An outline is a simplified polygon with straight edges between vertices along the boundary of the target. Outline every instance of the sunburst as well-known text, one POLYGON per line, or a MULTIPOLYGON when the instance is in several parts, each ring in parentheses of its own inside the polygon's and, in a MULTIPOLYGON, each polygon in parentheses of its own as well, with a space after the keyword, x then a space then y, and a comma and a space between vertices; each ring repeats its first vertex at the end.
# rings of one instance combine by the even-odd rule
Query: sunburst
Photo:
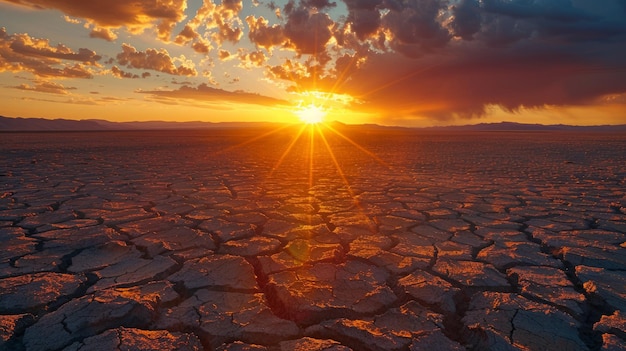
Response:
POLYGON ((307 124, 317 124, 323 122, 327 114, 327 110, 321 106, 313 104, 308 105, 299 107, 293 113, 298 116, 301 122, 307 124))
MULTIPOLYGON (((317 186, 316 181, 319 177, 327 177, 327 174, 315 174, 322 171, 319 165, 324 163, 324 156, 335 170, 337 178, 342 182, 347 196, 352 199, 356 209, 364 219, 364 224, 372 223, 365 218, 370 218, 360 203, 357 192, 353 187, 350 180, 351 176, 343 167, 341 155, 337 153, 335 143, 342 140, 387 169, 392 168, 389 164, 344 133, 340 124, 327 121, 329 115, 334 115, 350 102, 353 101, 350 97, 337 94, 315 91, 299 92, 299 100, 285 111, 299 118, 300 125, 287 124, 226 149, 230 150, 260 141, 286 129, 293 132, 271 168, 266 176, 267 182, 271 178, 275 178, 279 169, 283 169, 278 177, 288 176, 297 171, 307 178, 310 205, 314 206, 316 201, 314 193, 317 186), (301 165, 285 164, 290 155, 295 155, 297 160, 299 154, 305 158, 300 158, 301 165)), ((346 148, 344 143, 340 150, 346 148)))

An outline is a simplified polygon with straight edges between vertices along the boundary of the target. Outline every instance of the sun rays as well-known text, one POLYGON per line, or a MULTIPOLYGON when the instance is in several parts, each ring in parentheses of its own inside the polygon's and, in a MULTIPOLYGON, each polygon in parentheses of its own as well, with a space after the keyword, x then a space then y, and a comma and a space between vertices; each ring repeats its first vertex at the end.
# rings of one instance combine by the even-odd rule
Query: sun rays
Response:
MULTIPOLYGON (((372 214, 367 213, 367 206, 362 205, 359 199, 360 189, 355 189, 352 183, 363 176, 362 171, 385 172, 392 170, 391 166, 380 157, 357 142, 360 131, 359 127, 346 126, 332 122, 321 121, 311 122, 303 120, 300 124, 281 125, 271 130, 259 130, 258 135, 253 135, 221 152, 230 151, 244 152, 259 148, 267 151, 267 158, 262 161, 268 165, 268 173, 259 175, 264 183, 276 185, 277 189, 284 188, 282 184, 288 189, 292 189, 294 198, 301 197, 310 208, 318 208, 320 201, 330 195, 339 198, 350 199, 351 209, 356 214, 354 225, 362 225, 374 230, 372 214), (380 168, 372 166, 376 163, 380 168)), ((310 213, 302 218, 310 227, 319 221, 318 214, 310 213)))
MULTIPOLYGON (((351 179, 362 176, 361 170, 373 168, 358 163, 371 161, 383 167, 382 172, 392 170, 391 166, 380 157, 354 140, 351 129, 345 129, 343 124, 329 121, 335 118, 343 119, 354 111, 349 107, 360 101, 349 95, 337 93, 337 84, 329 91, 313 90, 302 90, 298 85, 293 93, 292 105, 283 107, 282 113, 290 114, 298 123, 282 125, 272 130, 265 130, 223 151, 244 148, 267 147, 265 141, 273 146, 268 149, 268 161, 275 157, 275 161, 266 175, 262 176, 266 182, 280 186, 283 181, 287 184, 291 184, 295 181, 302 181, 301 188, 295 191, 306 196, 309 207, 314 208, 318 206, 321 199, 328 193, 335 193, 339 196, 351 199, 351 210, 358 212, 359 223, 371 228, 372 219, 358 199, 360 191, 351 185, 351 179), (366 156, 360 162, 355 159, 356 155, 366 156)), ((315 215, 309 214, 309 225, 313 225, 315 215)))

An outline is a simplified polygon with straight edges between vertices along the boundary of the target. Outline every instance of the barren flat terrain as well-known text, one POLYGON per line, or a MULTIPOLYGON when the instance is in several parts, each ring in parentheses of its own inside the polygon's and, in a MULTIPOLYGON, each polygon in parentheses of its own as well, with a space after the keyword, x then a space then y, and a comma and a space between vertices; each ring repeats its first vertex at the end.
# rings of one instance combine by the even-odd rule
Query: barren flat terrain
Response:
POLYGON ((276 130, 266 128, 181 131, 38 133, 0 133, 0 350, 462 350, 625 350, 626 330, 626 134, 555 132, 434 133, 362 127, 291 126, 276 130))

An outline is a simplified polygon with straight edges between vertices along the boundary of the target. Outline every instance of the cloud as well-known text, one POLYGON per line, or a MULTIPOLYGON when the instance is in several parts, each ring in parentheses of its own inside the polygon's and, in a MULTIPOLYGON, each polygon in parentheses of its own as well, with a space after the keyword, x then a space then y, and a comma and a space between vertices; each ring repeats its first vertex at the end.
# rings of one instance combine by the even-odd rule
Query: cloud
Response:
POLYGON ((187 24, 176 37, 174 41, 178 44, 183 45, 191 44, 193 50, 198 53, 204 54, 208 54, 212 47, 209 41, 203 38, 194 28, 194 26, 187 24))
POLYGON ((140 77, 139 75, 128 72, 122 70, 118 67, 117 66, 113 66, 111 69, 111 71, 112 75, 118 78, 126 78, 135 79, 140 77))
POLYGON ((263 52, 259 50, 250 52, 246 52, 246 51, 240 48, 238 55, 239 59, 241 63, 240 67, 249 69, 255 66, 260 68, 268 59, 263 52))
POLYGON ((211 49, 211 46, 207 41, 203 40, 198 40, 192 44, 192 47, 195 52, 203 54, 208 54, 211 49))
POLYGON ((13 88, 21 90, 40 92, 45 93, 65 95, 69 94, 68 90, 75 90, 75 87, 65 87, 61 84, 52 82, 44 81, 36 81, 34 85, 25 84, 21 84, 13 88))
POLYGON ((79 24, 82 22, 78 19, 76 19, 66 15, 65 14, 64 19, 65 21, 69 23, 75 24, 79 24))
POLYGON ((82 18, 94 23, 101 27, 111 27, 115 28, 126 27, 133 32, 142 31, 156 25, 158 36, 163 40, 167 41, 175 24, 181 21, 184 17, 184 11, 186 7, 186 0, 98 0, 85 1, 63 0, 52 1, 44 0, 3 0, 8 2, 36 9, 57 9, 70 16, 82 18))
MULTIPOLYGON (((273 79, 295 82, 292 90, 322 89, 353 95, 359 102, 354 108, 378 114, 427 117, 439 119, 480 117, 487 113, 490 106, 498 106, 508 111, 549 106, 576 106, 597 103, 610 94, 626 94, 626 8, 621 1, 611 0, 601 3, 561 0, 469 0, 451 1, 425 0, 405 1, 383 0, 344 0, 348 12, 342 24, 330 26, 336 42, 329 52, 333 59, 328 70, 314 69, 314 61, 285 60, 283 64, 268 67, 267 76, 273 79)), ((332 42, 328 36, 317 37, 317 42, 310 35, 317 26, 310 24, 304 25, 313 13, 292 1, 283 9, 288 19, 282 29, 301 55, 317 53, 332 42), (290 24, 297 28, 308 27, 310 32, 286 31, 290 24)), ((252 41, 270 26, 266 21, 250 17, 248 21, 252 41)))
POLYGON ((219 50, 225 42, 229 42, 233 44, 238 44, 244 34, 243 23, 238 16, 243 8, 243 4, 242 0, 224 0, 219 4, 215 4, 213 0, 205 0, 190 20, 177 23, 182 25, 182 30, 180 30, 174 39, 175 43, 181 45, 188 45, 197 53, 208 55, 216 46, 219 50))
POLYGON ((164 90, 142 91, 138 91, 139 93, 148 94, 154 97, 167 99, 171 103, 179 99, 188 99, 207 102, 223 102, 253 104, 268 106, 283 105, 288 103, 285 101, 257 94, 240 91, 228 91, 216 88, 210 87, 207 84, 203 83, 195 87, 183 86, 176 90, 164 90))
MULTIPOLYGON (((36 101, 58 103, 65 105, 70 105, 68 104, 77 105, 100 106, 109 106, 112 104, 117 104, 121 102, 128 100, 115 97, 108 96, 95 99, 94 98, 77 95, 73 95, 68 98, 59 100, 55 99, 48 99, 25 97, 21 97, 21 100, 27 102, 32 101, 36 101)), ((98 93, 91 92, 92 95, 97 95, 98 93)))
POLYGON ((195 16, 185 24, 184 28, 177 36, 176 41, 178 44, 193 42, 192 47, 198 52, 207 53, 211 47, 210 42, 216 43, 219 48, 225 42, 238 43, 243 36, 242 22, 238 15, 244 6, 242 0, 224 0, 218 5, 214 4, 212 0, 206 0, 196 12, 195 16), (208 48, 203 51, 197 50, 197 48, 208 48))
POLYGON ((220 45, 226 41, 237 44, 243 35, 243 30, 241 27, 242 23, 237 14, 242 10, 242 0, 222 0, 221 5, 216 6, 212 16, 212 21, 208 22, 207 26, 209 29, 216 28, 216 32, 212 33, 211 38, 220 45))
MULTIPOLYGON (((248 36, 249 40, 258 47, 264 48, 269 51, 278 46, 295 50, 298 55, 304 55, 325 56, 326 46, 333 36, 332 28, 336 24, 327 13, 321 12, 319 10, 335 7, 337 3, 331 3, 326 0, 303 0, 297 6, 294 1, 289 1, 284 7, 283 12, 286 18, 285 23, 269 25, 269 21, 263 17, 247 16, 246 21, 249 29, 248 36)), ((272 9, 280 10, 271 2, 268 6, 272 9)), ((277 17, 282 18, 282 14, 277 17)))
POLYGON ((302 54, 317 55, 326 52, 326 45, 333 36, 331 29, 334 23, 328 14, 321 12, 311 12, 308 8, 303 6, 291 8, 286 5, 285 12, 287 20, 283 28, 284 35, 288 40, 288 45, 296 50, 297 53, 302 54))
POLYGON ((563 21, 567 22, 585 20, 593 20, 595 16, 588 13, 581 9, 574 7, 571 1, 564 0, 540 1, 535 1, 531 2, 523 1, 483 0, 483 6, 486 12, 499 15, 502 15, 517 19, 536 19, 538 18, 555 21, 563 21))
POLYGON ((446 8, 446 2, 431 0, 422 0, 420 1, 399 3, 395 6, 388 8, 389 12, 382 17, 382 24, 388 32, 390 45, 394 50, 410 57, 417 57, 424 54, 435 48, 439 48, 445 46, 451 37, 448 31, 439 20, 440 12, 446 8))
MULTIPOLYGON (((298 61, 288 59, 280 65, 270 66, 267 75, 276 80, 285 80, 297 83, 300 86, 304 86, 306 81, 309 76, 309 71, 306 66, 298 61)), ((317 87, 310 87, 313 88, 319 88, 317 87)))
POLYGON ((252 15, 245 18, 249 28, 248 37, 252 43, 269 51, 276 46, 282 46, 287 39, 280 25, 276 24, 269 26, 267 20, 262 17, 257 18, 252 15))
POLYGON ((460 3, 451 7, 452 20, 451 20, 450 25, 453 35, 461 38, 465 40, 473 40, 473 35, 481 29, 481 15, 478 0, 461 0, 460 3))
POLYGON ((218 58, 223 61, 226 61, 232 59, 233 57, 229 51, 225 50, 219 50, 218 54, 218 58))
POLYGON ((314 8, 318 10, 323 10, 329 8, 333 8, 337 6, 336 2, 331 2, 327 0, 301 0, 301 2, 300 3, 302 7, 310 8, 314 8))
POLYGON ((92 38, 98 38, 103 39, 110 42, 117 40, 117 36, 112 30, 108 28, 97 27, 93 29, 92 30, 89 35, 92 38))
POLYGON ((194 39, 199 37, 199 34, 189 25, 185 25, 183 29, 176 37, 175 42, 180 44, 184 44, 189 42, 193 40, 194 39))
POLYGON ((76 78, 92 78, 93 74, 89 66, 98 67, 101 56, 90 50, 83 47, 76 51, 62 44, 53 45, 46 39, 33 38, 25 33, 8 35, 5 28, 0 28, 0 72, 5 71, 17 72, 26 71, 41 77, 76 78))
POLYGON ((52 47, 47 39, 39 39, 33 38, 25 34, 16 34, 12 36, 9 46, 13 53, 20 55, 37 57, 54 59, 78 61, 88 64, 94 64, 101 59, 101 56, 97 55, 96 52, 85 48, 81 48, 76 52, 62 44, 52 47))
POLYGON ((225 17, 232 17, 239 13, 242 10, 243 6, 243 1, 241 0, 222 0, 221 4, 222 10, 223 8, 222 13, 226 12, 230 12, 228 16, 225 17))
MULTIPOLYGON (((146 69, 158 71, 174 75, 189 76, 196 76, 197 72, 193 66, 185 66, 184 62, 178 66, 174 65, 174 60, 165 49, 148 49, 144 52, 138 51, 131 45, 124 43, 122 46, 122 52, 117 55, 116 58, 118 63, 129 68, 146 69)), ((184 57, 178 60, 185 61, 184 57)))
MULTIPOLYGON (((363 102, 358 108, 382 113, 424 116, 440 119, 478 117, 484 115, 489 105, 497 105, 511 112, 521 108, 539 108, 549 105, 563 106, 582 105, 594 103, 607 94, 626 91, 626 65, 616 62, 611 58, 588 56, 586 52, 575 53, 575 46, 555 49, 549 45, 535 47, 522 46, 503 50, 496 48, 482 48, 470 49, 461 46, 449 52, 450 56, 434 56, 416 60, 390 53, 382 55, 373 56, 342 85, 339 92, 348 93, 363 102)), ((622 51, 616 43, 610 52, 622 51)))
POLYGON ((345 0, 348 10, 348 14, 346 22, 350 24, 351 31, 361 40, 365 39, 376 32, 379 28, 381 24, 381 6, 383 2, 382 0, 345 0))

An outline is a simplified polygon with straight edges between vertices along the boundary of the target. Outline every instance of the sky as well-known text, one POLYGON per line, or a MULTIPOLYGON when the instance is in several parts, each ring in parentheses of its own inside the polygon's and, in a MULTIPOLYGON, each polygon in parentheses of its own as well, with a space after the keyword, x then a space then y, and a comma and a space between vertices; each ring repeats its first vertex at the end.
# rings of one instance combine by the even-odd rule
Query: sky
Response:
POLYGON ((112 121, 252 121, 293 122, 307 109, 323 110, 328 121, 421 127, 510 121, 528 123, 588 125, 626 123, 626 0, 287 0, 0 0, 0 116, 81 119, 104 119, 112 121))

